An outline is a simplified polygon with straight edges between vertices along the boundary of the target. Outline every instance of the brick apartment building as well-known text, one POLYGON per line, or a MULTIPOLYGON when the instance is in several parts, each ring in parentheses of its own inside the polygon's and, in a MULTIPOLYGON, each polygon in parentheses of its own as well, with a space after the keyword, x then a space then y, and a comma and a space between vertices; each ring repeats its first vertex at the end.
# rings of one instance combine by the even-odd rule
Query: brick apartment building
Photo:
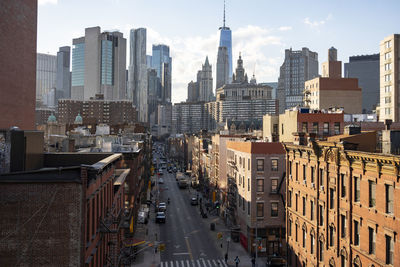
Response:
POLYGON ((231 225, 240 225, 240 241, 243 247, 251 253, 255 253, 255 249, 258 249, 258 256, 266 256, 275 254, 282 256, 286 254, 285 231, 285 206, 284 202, 285 196, 285 152, 282 144, 278 143, 236 141, 227 141, 227 161, 228 191, 228 200, 227 215, 231 225), (256 248, 251 244, 258 243, 256 248), (260 239, 257 242, 256 236, 260 239))
POLYGON ((98 124, 102 123, 110 125, 125 124, 131 124, 136 123, 136 109, 132 106, 132 102, 127 100, 104 100, 100 99, 83 101, 67 99, 60 99, 58 107, 58 122, 68 124, 73 124, 77 115, 80 114, 83 120, 83 124, 88 124, 93 123, 98 124))
POLYGON ((375 132, 359 133, 359 128, 354 128, 351 136, 348 131, 343 135, 331 137, 326 141, 319 141, 307 140, 301 136, 295 143, 285 143, 285 148, 287 152, 287 197, 286 206, 287 224, 288 266, 400 266, 400 246, 398 242, 400 208, 395 203, 400 195, 399 184, 400 156, 391 155, 392 151, 386 149, 395 139, 389 140, 394 136, 398 137, 399 131, 383 135, 385 154, 375 153, 377 136, 375 132))
POLYGON ((50 154, 42 154, 42 166, 36 170, 13 172, 0 175, 0 190, 1 214, 0 224, 2 229, 0 236, 0 262, 2 266, 17 266, 21 265, 40 266, 111 266, 117 266, 125 231, 129 231, 129 210, 125 205, 125 191, 127 187, 125 180, 131 169, 120 169, 118 165, 122 154, 78 153, 50 154))
POLYGON ((312 110, 308 108, 296 108, 292 110, 286 110, 284 114, 276 115, 272 115, 266 114, 263 118, 263 139, 266 140, 276 142, 293 142, 295 138, 293 134, 298 132, 307 133, 314 133, 319 138, 325 138, 329 136, 341 134, 343 133, 344 125, 344 115, 342 110, 337 110, 333 109, 324 111, 318 110, 312 110))

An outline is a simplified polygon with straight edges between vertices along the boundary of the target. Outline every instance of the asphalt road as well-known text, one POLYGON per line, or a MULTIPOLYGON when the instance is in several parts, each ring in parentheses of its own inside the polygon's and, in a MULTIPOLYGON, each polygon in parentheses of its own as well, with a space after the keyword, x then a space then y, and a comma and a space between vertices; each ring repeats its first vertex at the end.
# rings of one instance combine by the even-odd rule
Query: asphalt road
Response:
POLYGON ((161 252, 161 267, 169 267, 182 266, 189 267, 193 266, 200 267, 227 266, 223 260, 223 255, 220 255, 215 244, 210 236, 210 226, 203 223, 199 210, 199 206, 192 206, 190 202, 191 196, 196 196, 197 192, 190 188, 191 194, 188 189, 179 189, 175 179, 175 174, 164 171, 162 177, 165 183, 159 185, 160 192, 159 197, 160 201, 167 202, 168 196, 170 199, 170 203, 167 207, 167 218, 165 224, 160 224, 160 235, 159 240, 165 244, 165 251, 161 252))

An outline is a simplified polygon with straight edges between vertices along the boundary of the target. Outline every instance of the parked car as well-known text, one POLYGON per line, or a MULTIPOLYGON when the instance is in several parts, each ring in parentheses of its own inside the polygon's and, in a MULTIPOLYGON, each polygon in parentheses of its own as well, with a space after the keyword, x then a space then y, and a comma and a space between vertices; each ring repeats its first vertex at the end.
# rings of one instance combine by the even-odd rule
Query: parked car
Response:
POLYGON ((139 211, 138 216, 138 223, 147 224, 148 222, 148 217, 146 212, 144 211, 139 211))
POLYGON ((198 205, 198 198, 196 197, 192 197, 191 200, 191 205, 198 205))
POLYGON ((166 205, 166 203, 165 202, 161 202, 160 204, 159 202, 158 208, 157 208, 159 212, 165 212, 167 208, 166 205))
POLYGON ((164 184, 164 180, 161 178, 159 178, 158 183, 160 184, 164 184))
POLYGON ((165 212, 157 212, 156 217, 156 223, 165 223, 166 221, 166 217, 165 212))

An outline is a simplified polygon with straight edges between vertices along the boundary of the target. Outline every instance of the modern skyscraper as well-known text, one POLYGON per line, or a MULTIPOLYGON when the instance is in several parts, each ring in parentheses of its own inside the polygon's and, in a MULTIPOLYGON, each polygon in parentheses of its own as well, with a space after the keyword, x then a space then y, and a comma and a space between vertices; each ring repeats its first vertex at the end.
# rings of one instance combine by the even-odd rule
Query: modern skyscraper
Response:
POLYGON ((385 119, 390 119, 394 122, 400 122, 400 111, 399 107, 400 103, 399 99, 400 89, 400 34, 393 34, 383 39, 380 43, 380 104, 379 121, 385 121, 385 119))
POLYGON ((303 48, 299 51, 292 51, 292 49, 285 49, 285 59, 280 69, 280 75, 278 81, 278 87, 277 94, 279 101, 279 113, 284 113, 284 110, 293 107, 302 105, 303 98, 304 84, 305 81, 310 80, 318 76, 318 54, 309 50, 308 48, 303 48))
POLYGON ((223 26, 219 28, 220 32, 220 38, 219 47, 225 47, 227 48, 228 56, 228 61, 229 63, 228 68, 229 72, 228 77, 229 75, 229 81, 233 80, 232 79, 233 70, 232 63, 232 34, 230 28, 225 25, 225 2, 224 0, 224 5, 223 22, 223 26))
POLYGON ((229 83, 229 56, 227 47, 221 45, 218 49, 217 62, 216 79, 216 87, 217 89, 221 87, 225 84, 229 83))
POLYGON ((170 56, 170 51, 169 46, 162 44, 152 45, 152 68, 157 71, 157 77, 159 78, 158 95, 159 101, 163 103, 167 102, 171 102, 171 81, 172 75, 171 77, 172 67, 172 59, 170 56))
POLYGON ((157 92, 159 81, 156 70, 154 69, 148 69, 148 75, 147 73, 148 83, 148 103, 149 121, 150 125, 154 125, 156 124, 158 120, 157 115, 157 111, 158 99, 157 92))
POLYGON ((85 28, 85 36, 79 38, 73 39, 72 60, 71 99, 84 100, 97 97, 96 95, 103 95, 105 100, 126 99, 125 81, 126 79, 126 40, 121 32, 106 32, 100 33, 100 27, 85 28))
POLYGON ((147 68, 146 45, 146 40, 147 32, 145 28, 139 28, 137 29, 131 29, 130 34, 130 60, 129 71, 128 92, 128 96, 132 99, 134 104, 138 112, 138 120, 142 122, 148 122, 148 89, 147 68))
POLYGON ((71 98, 71 88, 70 65, 70 48, 69 46, 59 47, 59 51, 57 54, 56 80, 56 100, 60 99, 58 98, 63 98, 67 99, 71 98))
POLYGON ((198 77, 199 89, 199 101, 206 101, 204 102, 212 101, 214 96, 213 93, 213 86, 212 71, 212 67, 209 63, 208 57, 207 55, 205 62, 206 63, 202 65, 202 69, 199 73, 198 77))
POLYGON ((372 111, 376 109, 376 107, 379 102, 379 92, 380 94, 379 85, 379 54, 373 54, 371 55, 353 56, 349 57, 349 63, 344 63, 344 74, 345 78, 357 78, 359 83, 359 87, 362 88, 362 113, 372 113, 372 111))
MULTIPOLYGON (((1 60, 0 69, 0 82, 1 86, 0 93, 0 129, 8 128, 12 126, 17 126, 21 129, 26 130, 32 130, 35 126, 35 96, 36 70, 37 18, 37 0, 1 0, 0 5, 1 20, 0 27, 1 36, 0 55, 1 60)), ((5 139, 0 138, 0 143, 5 139)), ((2 157, 0 148, 0 159, 2 157)))
POLYGON ((57 60, 57 56, 39 53, 37 54, 36 71, 36 101, 43 101, 45 97, 50 91, 52 89, 56 87, 57 60))

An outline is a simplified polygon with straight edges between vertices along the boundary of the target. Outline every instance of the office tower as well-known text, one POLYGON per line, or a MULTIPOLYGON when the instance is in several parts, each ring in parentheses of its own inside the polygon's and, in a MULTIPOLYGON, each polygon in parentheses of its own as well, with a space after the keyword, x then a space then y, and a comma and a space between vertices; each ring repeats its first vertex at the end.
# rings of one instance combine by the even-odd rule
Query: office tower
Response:
POLYGON ((221 46, 218 49, 217 62, 216 79, 216 88, 220 88, 221 87, 225 84, 229 83, 229 58, 228 51, 227 47, 221 46))
POLYGON ((202 70, 198 72, 199 93, 199 101, 206 101, 204 102, 212 101, 213 97, 214 97, 213 92, 213 86, 212 71, 212 67, 209 63, 208 57, 207 55, 205 62, 202 66, 202 70))
POLYGON ((163 103, 167 102, 171 102, 171 81, 172 75, 171 77, 172 65, 172 59, 170 56, 170 51, 169 46, 162 44, 152 45, 152 68, 157 71, 157 76, 159 79, 158 91, 158 95, 159 101, 163 103))
POLYGON ((400 112, 399 107, 400 103, 399 99, 400 87, 400 34, 393 34, 383 39, 380 43, 380 102, 379 121, 385 121, 385 119, 390 119, 394 122, 400 122, 400 112))
POLYGON ((192 82, 188 83, 188 95, 187 102, 194 102, 199 101, 199 84, 196 82, 190 81, 192 82))
POLYGON ((152 56, 150 55, 146 55, 146 61, 147 67, 148 69, 152 68, 152 56))
POLYGON ((278 87, 277 94, 279 101, 279 113, 284 113, 284 110, 293 107, 302 105, 303 100, 304 82, 311 79, 318 77, 318 54, 309 50, 308 48, 302 48, 302 50, 296 51, 292 51, 292 49, 286 49, 284 62, 280 68, 280 75, 278 81, 278 87))
POLYGON ((323 63, 322 64, 322 77, 318 77, 306 81, 304 85, 305 86, 304 93, 304 106, 317 110, 342 108, 345 113, 354 114, 360 114, 362 111, 362 90, 358 86, 358 82, 357 78, 341 78, 341 61, 337 61, 337 50, 333 47, 328 50, 328 61, 323 63))
POLYGON ((226 47, 227 49, 229 66, 228 64, 228 71, 229 83, 232 79, 233 70, 232 63, 232 34, 230 28, 225 25, 225 1, 224 4, 223 22, 223 26, 219 28, 220 32, 220 38, 219 47, 226 47))
POLYGON ((71 98, 71 86, 70 81, 71 83, 70 72, 70 48, 69 46, 59 47, 59 52, 57 53, 57 57, 56 80, 56 102, 59 98, 63 98, 67 99, 71 98))
POLYGON ((172 119, 172 104, 170 103, 164 103, 166 104, 158 105, 158 123, 157 121, 158 127, 158 136, 160 136, 171 133, 172 119))
POLYGON ((37 54, 36 71, 36 101, 43 101, 46 96, 50 91, 51 89, 55 88, 56 84, 57 62, 57 56, 39 53, 37 54))
POLYGON ((372 113, 372 111, 376 109, 376 107, 379 102, 379 92, 380 94, 379 85, 379 54, 374 54, 370 55, 354 56, 349 57, 349 63, 344 63, 344 74, 345 78, 358 78, 359 86, 362 90, 362 113, 372 113))
POLYGON ((133 100, 134 105, 135 105, 138 112, 138 120, 141 122, 148 122, 148 89, 147 68, 146 45, 146 37, 147 33, 145 28, 140 28, 136 29, 130 29, 130 58, 129 73, 128 90, 128 94, 129 98, 133 100))
POLYGON ((126 40, 121 32, 100 32, 100 27, 85 28, 85 36, 79 38, 73 39, 72 60, 71 95, 71 99, 82 100, 86 100, 97 97, 95 95, 103 95, 104 99, 109 100, 126 99, 125 81, 126 79, 126 40))
POLYGON ((148 105, 149 121, 150 125, 154 125, 157 124, 158 118, 157 119, 158 114, 157 110, 158 102, 158 98, 157 93, 158 85, 159 79, 158 81, 157 73, 155 69, 149 69, 147 70, 148 86, 148 105))

